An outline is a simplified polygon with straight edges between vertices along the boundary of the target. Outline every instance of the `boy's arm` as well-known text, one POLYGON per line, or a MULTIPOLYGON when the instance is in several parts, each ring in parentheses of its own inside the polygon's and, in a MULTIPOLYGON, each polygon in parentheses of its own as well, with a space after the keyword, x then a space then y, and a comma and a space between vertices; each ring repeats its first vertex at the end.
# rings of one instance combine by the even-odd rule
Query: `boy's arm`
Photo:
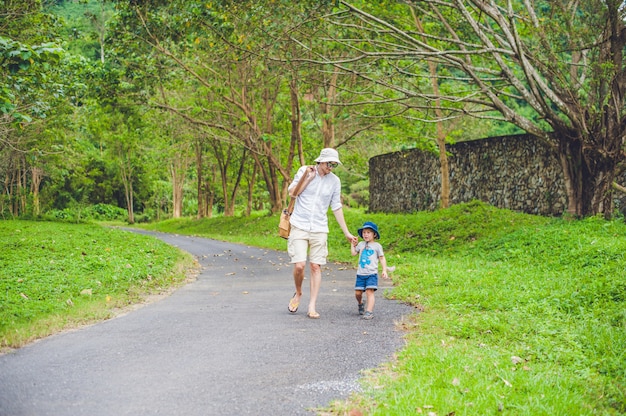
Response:
POLYGON ((351 255, 353 256, 357 255, 356 245, 358 244, 358 239, 353 239, 351 243, 351 255))
POLYGON ((384 255, 383 255, 379 257, 379 261, 382 267, 382 277, 385 279, 389 278, 388 277, 387 266, 386 259, 384 255))

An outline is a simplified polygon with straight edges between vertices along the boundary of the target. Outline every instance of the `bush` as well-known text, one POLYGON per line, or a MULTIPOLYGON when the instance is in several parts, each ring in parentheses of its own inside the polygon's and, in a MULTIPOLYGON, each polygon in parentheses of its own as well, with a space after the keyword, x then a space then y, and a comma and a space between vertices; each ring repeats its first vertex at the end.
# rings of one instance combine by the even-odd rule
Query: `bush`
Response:
POLYGON ((123 208, 118 207, 106 204, 96 204, 96 205, 84 207, 76 206, 72 208, 66 208, 62 210, 51 210, 41 215, 41 219, 48 220, 66 222, 75 222, 77 223, 89 221, 126 221, 127 217, 127 211, 123 208))
POLYGON ((363 180, 350 185, 350 191, 345 201, 348 206, 352 208, 366 207, 369 206, 369 180, 363 180))
POLYGON ((102 221, 124 221, 127 217, 127 213, 126 209, 106 204, 97 204, 86 209, 83 215, 90 219, 102 221))

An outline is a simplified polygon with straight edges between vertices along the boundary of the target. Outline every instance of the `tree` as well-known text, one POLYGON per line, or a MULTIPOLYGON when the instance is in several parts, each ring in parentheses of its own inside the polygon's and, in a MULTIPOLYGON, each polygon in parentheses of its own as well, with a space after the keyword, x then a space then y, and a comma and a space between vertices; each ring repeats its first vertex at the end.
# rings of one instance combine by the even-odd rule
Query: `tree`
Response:
POLYGON ((51 41, 56 41, 55 28, 49 15, 41 12, 40 1, 4 1, 0 10, 0 174, 3 178, 2 195, 0 199, 0 213, 4 214, 5 207, 12 216, 30 212, 38 215, 40 206, 39 192, 41 183, 45 174, 44 165, 59 148, 60 141, 50 135, 46 127, 50 125, 49 118, 55 107, 61 115, 67 111, 65 96, 67 79, 63 74, 68 60, 61 60, 63 50, 51 41))
MULTIPOLYGON (((295 58, 302 52, 288 35, 293 31, 306 34, 308 42, 324 42, 314 36, 322 21, 308 18, 315 9, 328 7, 329 1, 309 1, 295 4, 288 1, 239 1, 225 0, 211 3, 174 1, 166 3, 117 2, 122 13, 110 38, 124 47, 127 55, 145 56, 145 61, 134 67, 136 73, 140 71, 148 78, 167 77, 174 73, 184 80, 187 100, 171 100, 172 94, 179 93, 180 89, 165 88, 169 96, 150 97, 150 105, 170 111, 193 125, 207 137, 245 149, 248 162, 257 165, 244 171, 263 179, 259 182, 265 185, 271 212, 279 212, 286 198, 286 190, 294 164, 303 164, 323 147, 344 147, 359 137, 375 133, 373 128, 386 117, 380 113, 365 122, 357 109, 359 96, 352 91, 355 83, 363 84, 363 80, 342 78, 332 67, 318 68, 295 58)), ((222 176, 226 170, 220 166, 218 147, 208 147, 204 144, 196 149, 212 148, 211 160, 222 176)), ((234 166, 227 176, 231 189, 237 186, 238 169, 234 166)), ((205 205, 202 196, 208 187, 198 185, 199 210, 205 205)), ((221 187, 225 202, 232 199, 221 187)), ((206 161, 197 155, 197 165, 206 161)), ((207 175, 198 173, 198 181, 207 175)))
POLYGON ((111 12, 106 7, 106 1, 102 0, 99 5, 99 9, 97 12, 91 11, 85 12, 85 16, 90 20, 97 35, 98 42, 100 47, 99 52, 101 64, 105 62, 105 49, 104 49, 106 34, 106 25, 107 21, 111 19, 111 12))
POLYGON ((35 117, 44 117, 48 108, 49 91, 57 86, 47 76, 54 71, 50 64, 58 63, 63 50, 51 40, 56 40, 54 29, 50 16, 41 12, 40 2, 35 0, 24 1, 3 1, 0 11, 0 126, 9 123, 28 123, 35 117))
POLYGON ((380 5, 354 1, 339 1, 339 7, 326 18, 337 26, 348 28, 353 36, 357 27, 361 36, 334 37, 333 41, 340 43, 351 50, 350 56, 336 56, 318 51, 319 63, 335 65, 343 70, 368 79, 393 91, 397 102, 408 107, 428 110, 437 99, 442 102, 434 107, 459 116, 466 115, 513 124, 548 144, 558 153, 565 180, 569 213, 580 217, 600 213, 610 217, 613 210, 612 186, 616 175, 624 171, 624 142, 626 138, 626 71, 623 53, 626 44, 625 7, 621 0, 553 0, 549 1, 535 0, 404 0, 405 10, 399 14, 382 13, 380 5), (408 78, 422 79, 429 63, 437 65, 438 83, 454 82, 465 87, 437 94, 406 82, 408 78), (370 77, 365 67, 384 63, 395 70, 385 79, 370 77), (421 24, 415 25, 410 12, 412 8, 421 24))
MULTIPOLYGON (((281 182, 290 176, 290 167, 294 158, 294 149, 303 147, 293 143, 299 139, 298 135, 285 135, 285 103, 290 100, 288 77, 279 67, 249 50, 267 47, 268 38, 254 38, 246 35, 246 23, 262 24, 257 15, 250 10, 244 9, 236 2, 226 2, 217 6, 186 2, 158 5, 127 6, 118 25, 118 38, 124 32, 132 36, 131 42, 141 41, 141 53, 157 55, 164 65, 169 64, 173 70, 187 78, 194 100, 175 107, 167 99, 153 99, 150 105, 173 112, 205 132, 206 136, 224 142, 227 148, 237 144, 257 166, 252 172, 262 175, 269 195, 272 213, 281 209, 281 182), (239 19, 233 19, 242 9, 247 13, 239 19), (171 15, 176 15, 176 19, 163 19, 171 15)), ((222 180, 222 191, 228 214, 233 211, 231 203, 240 182, 240 172, 246 171, 241 164, 234 172, 228 172, 229 167, 223 164, 232 160, 223 156, 221 146, 211 146, 222 180), (234 192, 226 192, 224 186, 228 182, 234 192)), ((198 181, 205 175, 198 173, 198 181)), ((205 203, 199 194, 199 202, 205 203)), ((198 151, 206 146, 197 146, 198 151)), ((198 191, 207 189, 199 186, 198 191)), ((269 14, 267 7, 263 12, 269 14)), ((149 72, 147 65, 143 70, 149 72)))

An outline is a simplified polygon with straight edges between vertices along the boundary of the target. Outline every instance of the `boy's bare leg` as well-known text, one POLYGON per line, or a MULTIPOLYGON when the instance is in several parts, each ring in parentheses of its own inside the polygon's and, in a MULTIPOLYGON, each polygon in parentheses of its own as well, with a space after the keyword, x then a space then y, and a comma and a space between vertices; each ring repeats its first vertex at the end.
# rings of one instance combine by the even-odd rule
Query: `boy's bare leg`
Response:
POLYGON ((372 289, 366 289, 367 305, 367 311, 369 312, 373 312, 374 307, 375 303, 375 291, 372 289))
POLYGON ((363 291, 359 290, 356 290, 355 293, 355 297, 359 305, 360 304, 362 303, 362 299, 363 291))

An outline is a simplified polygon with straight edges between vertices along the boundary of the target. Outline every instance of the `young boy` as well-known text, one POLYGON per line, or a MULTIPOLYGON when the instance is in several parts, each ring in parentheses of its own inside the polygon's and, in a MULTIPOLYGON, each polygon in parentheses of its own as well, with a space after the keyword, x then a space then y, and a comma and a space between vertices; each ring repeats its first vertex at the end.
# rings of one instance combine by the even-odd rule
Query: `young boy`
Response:
POLYGON ((374 293, 377 289, 378 281, 378 269, 379 261, 382 266, 382 277, 386 279, 388 278, 386 261, 381 244, 373 240, 379 239, 380 235, 376 224, 368 221, 364 223, 362 227, 358 229, 358 234, 365 241, 357 242, 353 242, 351 246, 351 253, 353 256, 360 253, 355 286, 355 296, 358 303, 358 307, 359 315, 363 315, 363 319, 369 320, 374 317, 373 312, 375 301, 374 293), (362 299, 364 290, 366 292, 367 304, 367 310, 365 310, 365 306, 362 299))

